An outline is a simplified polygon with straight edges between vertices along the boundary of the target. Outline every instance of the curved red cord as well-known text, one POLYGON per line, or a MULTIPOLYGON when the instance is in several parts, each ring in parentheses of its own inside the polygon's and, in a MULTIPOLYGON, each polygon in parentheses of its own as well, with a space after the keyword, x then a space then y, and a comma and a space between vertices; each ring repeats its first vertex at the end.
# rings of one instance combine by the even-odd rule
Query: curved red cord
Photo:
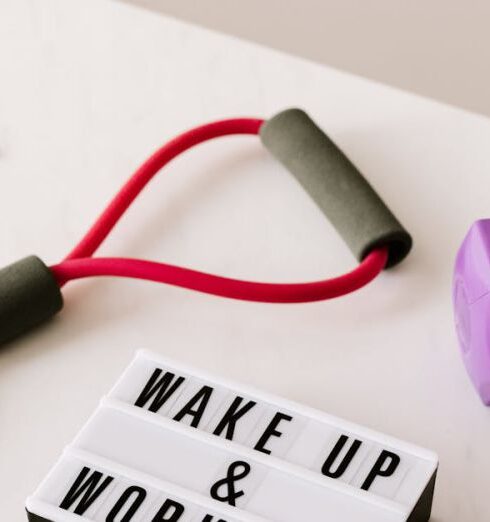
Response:
POLYGON ((95 276, 113 276, 137 278, 160 282, 220 296, 251 301, 287 303, 315 301, 337 297, 358 289, 374 279, 385 266, 387 258, 387 250, 383 248, 371 252, 356 269, 342 276, 322 281, 292 284, 279 284, 252 282, 227 278, 180 267, 137 259, 119 258, 92 258, 94 253, 136 197, 159 170, 177 156, 195 145, 214 138, 234 134, 257 134, 264 120, 248 118, 239 118, 219 121, 194 128, 178 136, 156 151, 133 175, 126 183, 86 234, 64 261, 50 268, 61 286, 73 279, 95 276))
POLYGON ((169 284, 219 296, 251 301, 282 303, 293 303, 317 301, 337 297, 359 289, 376 277, 386 264, 387 254, 385 248, 371 252, 356 269, 344 275, 327 280, 306 283, 280 284, 253 282, 226 278, 172 265, 130 258, 85 258, 66 261, 52 268, 58 280, 62 282, 78 278, 94 276, 116 276, 143 279, 169 284))

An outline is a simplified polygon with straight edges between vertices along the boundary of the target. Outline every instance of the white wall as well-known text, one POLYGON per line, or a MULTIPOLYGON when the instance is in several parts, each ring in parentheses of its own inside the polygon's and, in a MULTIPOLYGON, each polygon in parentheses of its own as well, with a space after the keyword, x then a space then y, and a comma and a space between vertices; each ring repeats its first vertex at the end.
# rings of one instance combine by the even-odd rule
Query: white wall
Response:
POLYGON ((490 114, 490 0, 310 0, 126 0, 205 26, 277 48, 475 111, 490 114))

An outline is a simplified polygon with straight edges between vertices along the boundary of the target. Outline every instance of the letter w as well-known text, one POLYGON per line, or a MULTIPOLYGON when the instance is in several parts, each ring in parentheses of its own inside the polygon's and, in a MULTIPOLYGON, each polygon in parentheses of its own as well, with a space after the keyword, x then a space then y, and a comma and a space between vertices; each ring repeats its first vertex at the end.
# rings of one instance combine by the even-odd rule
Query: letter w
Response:
POLYGON ((185 380, 185 378, 180 376, 173 382, 175 374, 167 372, 160 378, 162 371, 161 369, 155 369, 140 395, 134 405, 143 408, 153 397, 153 401, 147 409, 152 412, 157 412, 180 386, 185 380))
POLYGON ((73 512, 82 516, 85 512, 102 493, 113 480, 113 477, 108 476, 99 484, 103 476, 101 472, 95 471, 89 476, 90 468, 84 467, 78 476, 60 505, 61 509, 69 510, 74 503, 82 496, 73 512))

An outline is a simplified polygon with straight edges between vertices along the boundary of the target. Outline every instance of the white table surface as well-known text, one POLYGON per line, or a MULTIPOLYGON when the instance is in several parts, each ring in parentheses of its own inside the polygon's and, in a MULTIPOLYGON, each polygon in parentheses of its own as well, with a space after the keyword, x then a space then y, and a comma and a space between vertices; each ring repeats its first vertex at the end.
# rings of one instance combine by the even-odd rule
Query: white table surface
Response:
MULTIPOLYGON (((436 522, 489 521, 490 411, 481 405, 462 367, 453 330, 450 299, 452 265, 456 249, 472 220, 490 215, 490 120, 476 116, 320 66, 176 22, 158 15, 106 0, 3 0, 0 5, 0 264, 6 264, 32 252, 53 264, 65 255, 124 180, 149 152, 177 132, 208 120, 236 115, 268 116, 289 105, 306 108, 362 170, 414 235, 415 247, 407 261, 352 297, 310 305, 278 306, 234 302, 149 283, 126 280, 85 280, 66 287, 66 309, 50 324, 0 350, 0 508, 3 521, 24 521, 23 503, 138 349, 144 347, 321 409, 437 451, 441 460, 433 513, 436 522)), ((317 208, 253 137, 229 138, 203 146, 174 162, 155 180, 102 248, 100 253, 160 259, 238 277, 279 281, 307 280, 342 272, 355 265, 352 256, 317 208)))

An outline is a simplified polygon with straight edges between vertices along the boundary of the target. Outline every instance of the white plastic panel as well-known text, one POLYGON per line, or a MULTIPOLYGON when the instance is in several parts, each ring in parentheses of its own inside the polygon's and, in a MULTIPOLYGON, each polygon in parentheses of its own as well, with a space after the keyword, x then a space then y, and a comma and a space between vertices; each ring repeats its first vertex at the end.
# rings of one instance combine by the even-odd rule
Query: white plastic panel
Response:
MULTIPOLYGON (((205 385, 212 390, 207 399, 202 417, 194 416, 194 427, 208 433, 213 433, 235 400, 242 398, 239 408, 251 401, 256 404, 234 423, 233 442, 252 448, 259 447, 274 456, 323 476, 322 469, 329 455, 335 456, 326 473, 338 470, 338 465, 345 459, 350 462, 343 473, 334 474, 335 478, 358 489, 368 488, 369 493, 401 504, 410 509, 414 507, 437 468, 438 460, 434 453, 301 405, 216 377, 141 350, 110 393, 111 397, 154 415, 173 419, 205 385), (281 419, 264 445, 259 443, 277 414, 281 419), (171 386, 179 382, 179 386, 160 405, 157 394, 163 390, 172 391, 171 386), (378 462, 380 474, 368 480, 378 462), (354 443, 357 447, 351 459, 347 453, 354 443), (384 470, 389 469, 390 463, 394 468, 388 476, 383 476, 384 470), (170 413, 166 402, 172 402, 170 413), (344 443, 336 452, 336 444, 344 443)), ((191 417, 187 416, 177 421, 188 424, 191 417)), ((225 439, 227 434, 225 430, 216 435, 225 439)))
POLYGON ((159 512, 161 519, 176 522, 266 522, 265 519, 253 516, 208 498, 183 489, 174 485, 117 464, 93 454, 68 448, 34 495, 27 502, 27 510, 55 521, 66 522, 74 520, 99 522, 116 521, 146 522, 153 521, 159 512), (64 505, 62 510, 59 505, 64 505))
MULTIPOLYGON (((90 421, 81 431, 74 443, 75 448, 97 455, 165 481, 171 481, 177 485, 205 496, 210 496, 214 485, 224 482, 217 493, 224 502, 228 501, 230 492, 225 482, 230 469, 237 463, 244 463, 250 468, 247 475, 234 481, 232 490, 240 495, 236 500, 236 506, 250 513, 283 522, 298 522, 297 513, 302 510, 309 513, 312 521, 332 517, 337 521, 362 522, 385 522, 406 521, 409 511, 403 506, 353 488, 338 481, 322 477, 276 458, 241 446, 189 427, 113 400, 106 400, 100 407, 90 421)), ((241 467, 235 474, 241 476, 241 467)))

